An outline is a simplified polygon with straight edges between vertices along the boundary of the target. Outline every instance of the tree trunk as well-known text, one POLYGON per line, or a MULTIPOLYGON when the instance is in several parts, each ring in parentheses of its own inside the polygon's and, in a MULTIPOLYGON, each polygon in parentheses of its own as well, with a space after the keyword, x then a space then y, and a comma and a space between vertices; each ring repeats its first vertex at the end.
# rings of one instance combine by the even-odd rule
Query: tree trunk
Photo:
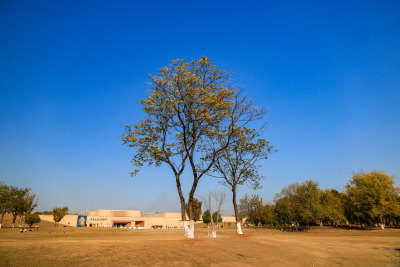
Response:
POLYGON ((241 229, 241 221, 239 217, 238 209, 236 199, 236 189, 234 186, 232 189, 233 198, 232 199, 234 208, 236 223, 237 228, 237 232, 239 235, 243 235, 243 233, 241 229))
POLYGON ((185 202, 182 192, 181 188, 180 179, 180 174, 175 174, 176 178, 176 184, 180 200, 181 208, 181 217, 185 233, 185 236, 188 237, 188 233, 189 231, 186 219, 185 202))
POLYGON ((20 215, 20 227, 23 227, 24 220, 23 222, 24 218, 24 215, 20 215))
POLYGON ((383 230, 385 229, 385 224, 383 223, 379 223, 380 228, 383 230))
POLYGON ((209 235, 209 237, 213 237, 214 227, 214 222, 212 218, 212 215, 211 218, 211 235, 209 235))
POLYGON ((384 224, 385 221, 383 217, 384 216, 380 216, 380 226, 383 231, 385 227, 385 222, 384 224))
POLYGON ((0 230, 2 227, 2 225, 5 213, 2 213, 0 223, 0 230))
POLYGON ((16 218, 17 218, 17 214, 13 214, 12 228, 16 227, 15 226, 16 218))
POLYGON ((194 172, 194 179, 193 184, 191 190, 189 194, 188 204, 189 214, 189 219, 190 223, 189 234, 188 238, 189 238, 193 239, 195 230, 194 228, 193 211, 193 204, 194 194, 199 180, 194 172))

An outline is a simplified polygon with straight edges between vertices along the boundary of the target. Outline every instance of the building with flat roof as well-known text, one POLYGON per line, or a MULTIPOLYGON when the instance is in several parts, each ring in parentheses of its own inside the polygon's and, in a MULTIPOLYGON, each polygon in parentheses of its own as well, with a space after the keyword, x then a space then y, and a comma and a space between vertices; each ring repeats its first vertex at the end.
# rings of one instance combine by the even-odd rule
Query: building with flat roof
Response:
MULTIPOLYGON (((136 229, 179 229, 184 227, 181 219, 181 213, 164 212, 162 213, 150 213, 145 215, 144 216, 140 210, 115 210, 97 209, 99 210, 89 211, 81 215, 66 215, 60 222, 60 224, 75 227, 112 227, 136 229)), ((42 220, 54 222, 52 215, 40 215, 42 220)), ((234 217, 222 217, 223 222, 235 222, 234 217)))
MULTIPOLYGON (((99 210, 89 211, 82 215, 66 215, 60 222, 60 224, 75 227, 120 227, 136 229, 175 229, 182 228, 183 226, 180 213, 171 213, 167 212, 161 213, 155 213, 143 215, 140 210, 113 210, 97 209, 99 210)), ((52 215, 40 215, 42 220, 54 222, 52 215)))

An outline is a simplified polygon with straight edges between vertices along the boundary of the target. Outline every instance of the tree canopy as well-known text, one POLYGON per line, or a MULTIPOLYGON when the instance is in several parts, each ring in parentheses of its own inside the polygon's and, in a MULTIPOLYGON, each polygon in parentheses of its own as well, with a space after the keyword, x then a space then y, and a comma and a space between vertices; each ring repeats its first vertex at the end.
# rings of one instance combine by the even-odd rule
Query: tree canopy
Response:
POLYGON ((31 214, 30 214, 25 217, 25 223, 27 223, 30 227, 34 224, 36 223, 40 223, 41 221, 40 216, 39 218, 39 214, 35 213, 31 214))
POLYGON ((211 214, 209 210, 207 210, 203 213, 202 217, 203 223, 208 224, 211 222, 211 214))
POLYGON ((399 189, 395 187, 393 178, 383 172, 375 171, 367 173, 361 172, 353 174, 353 177, 346 186, 346 212, 352 220, 362 223, 379 223, 384 225, 400 214, 399 189))
POLYGON ((212 219, 214 223, 217 223, 222 222, 222 218, 221 214, 217 211, 215 211, 212 215, 212 219))

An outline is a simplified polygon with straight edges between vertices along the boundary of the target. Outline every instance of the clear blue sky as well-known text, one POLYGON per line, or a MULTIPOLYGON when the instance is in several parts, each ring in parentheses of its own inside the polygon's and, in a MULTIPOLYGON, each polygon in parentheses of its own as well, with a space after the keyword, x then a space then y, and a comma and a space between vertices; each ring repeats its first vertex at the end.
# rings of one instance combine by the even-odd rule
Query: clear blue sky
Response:
MULTIPOLYGON (((68 205, 73 212, 100 208, 121 209, 141 209, 145 211, 179 211, 178 199, 172 174, 168 167, 146 168, 135 178, 131 178, 130 152, 118 138, 125 126, 137 122, 143 114, 138 101, 146 96, 146 84, 150 73, 154 74, 171 60, 177 58, 198 59, 204 55, 213 59, 218 67, 233 71, 234 82, 245 87, 248 94, 257 104, 270 107, 266 137, 280 150, 263 163, 261 173, 266 176, 263 189, 255 191, 266 200, 272 200, 284 185, 313 178, 322 186, 342 190, 353 171, 379 169, 396 176, 396 185, 400 185, 400 7, 399 1, 196 1, 107 1, 4 1, 0 2, 0 177, 6 184, 31 187, 40 199, 39 209, 47 210, 60 205, 68 205)), ((223 188, 207 176, 199 182, 198 195, 205 195, 209 190, 223 188)), ((188 169, 184 177, 184 188, 187 196, 191 177, 188 169)), ((225 206, 225 215, 233 214, 229 201, 225 206)), ((251 192, 248 188, 241 188, 238 197, 251 192)))

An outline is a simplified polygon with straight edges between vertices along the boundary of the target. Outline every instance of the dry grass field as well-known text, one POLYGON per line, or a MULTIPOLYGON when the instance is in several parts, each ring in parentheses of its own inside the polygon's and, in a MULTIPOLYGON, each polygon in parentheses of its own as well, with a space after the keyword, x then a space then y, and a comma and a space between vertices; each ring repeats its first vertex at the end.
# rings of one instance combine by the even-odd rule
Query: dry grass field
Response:
POLYGON ((207 238, 207 229, 197 229, 195 241, 184 239, 182 230, 133 230, 98 228, 56 228, 49 223, 42 223, 39 232, 19 233, 18 229, 5 228, 0 230, 0 266, 400 266, 400 230, 377 230, 371 231, 349 230, 340 230, 329 228, 319 229, 318 227, 306 233, 288 233, 275 230, 261 229, 254 230, 244 229, 245 236, 236 236, 233 228, 220 230, 216 239, 207 238))

